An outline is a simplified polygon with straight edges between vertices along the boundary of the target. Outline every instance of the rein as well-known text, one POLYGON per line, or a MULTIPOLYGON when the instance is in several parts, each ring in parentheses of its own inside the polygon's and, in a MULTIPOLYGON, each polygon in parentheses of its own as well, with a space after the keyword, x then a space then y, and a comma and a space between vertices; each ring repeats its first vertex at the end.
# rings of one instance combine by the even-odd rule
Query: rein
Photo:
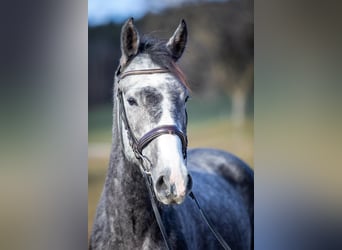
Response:
MULTIPOLYGON (((177 135, 180 139, 182 144, 182 151, 184 160, 187 160, 187 147, 188 143, 187 136, 174 125, 164 125, 154 128, 146 133, 138 140, 135 136, 129 124, 124 103, 122 90, 119 86, 117 95, 120 104, 119 109, 120 117, 124 124, 125 129, 127 132, 129 143, 136 157, 140 163, 140 169, 144 178, 148 191, 152 207, 159 227, 167 249, 171 250, 171 248, 167 238, 166 231, 161 218, 156 202, 156 198, 153 189, 151 174, 152 163, 142 152, 145 147, 149 145, 150 142, 162 135, 167 134, 177 135), (148 162, 148 167, 143 163, 148 162)), ((128 76, 161 73, 170 73, 169 70, 160 68, 154 69, 133 70, 120 73, 120 67, 117 72, 118 82, 128 76)), ((189 195, 195 202, 203 219, 221 245, 226 250, 232 250, 219 233, 211 226, 204 212, 201 208, 193 192, 190 192, 189 195)))

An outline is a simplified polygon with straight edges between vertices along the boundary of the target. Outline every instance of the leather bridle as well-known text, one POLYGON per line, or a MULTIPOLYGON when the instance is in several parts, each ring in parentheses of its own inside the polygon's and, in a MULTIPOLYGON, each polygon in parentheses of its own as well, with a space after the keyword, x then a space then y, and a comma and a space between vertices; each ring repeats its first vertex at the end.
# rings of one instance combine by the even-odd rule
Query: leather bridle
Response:
MULTIPOLYGON (((188 142, 186 134, 179 130, 176 125, 163 125, 152 129, 145 134, 139 139, 136 138, 129 124, 124 103, 122 89, 118 86, 117 96, 119 100, 119 119, 121 119, 127 132, 128 139, 135 156, 139 161, 142 174, 145 180, 153 210, 159 227, 166 246, 168 250, 171 250, 171 248, 166 235, 166 231, 164 226, 155 200, 156 198, 153 189, 153 184, 151 174, 152 162, 142 153, 143 149, 149 145, 152 141, 162 135, 167 134, 175 135, 180 138, 182 145, 182 151, 184 160, 187 160, 187 148, 188 142)), ((160 68, 151 69, 133 70, 120 73, 120 66, 116 72, 117 82, 118 83, 127 76, 162 73, 171 73, 169 70, 160 68)), ((203 219, 221 245, 226 250, 232 250, 229 246, 218 232, 213 228, 201 207, 192 191, 188 194, 195 202, 203 219)))
MULTIPOLYGON (((180 139, 182 144, 182 148, 183 158, 186 159, 187 155, 187 148, 188 142, 186 134, 181 131, 176 125, 163 125, 152 129, 146 133, 138 140, 134 134, 130 126, 128 121, 125 107, 123 97, 123 93, 120 87, 118 87, 119 110, 120 116, 123 122, 128 135, 129 143, 137 159, 146 158, 142 153, 143 149, 151 143, 155 139, 162 135, 166 134, 177 135, 180 139)), ((166 69, 160 69, 156 69, 134 70, 121 73, 118 77, 118 82, 124 78, 128 76, 135 75, 149 74, 162 73, 170 73, 170 71, 166 69)))

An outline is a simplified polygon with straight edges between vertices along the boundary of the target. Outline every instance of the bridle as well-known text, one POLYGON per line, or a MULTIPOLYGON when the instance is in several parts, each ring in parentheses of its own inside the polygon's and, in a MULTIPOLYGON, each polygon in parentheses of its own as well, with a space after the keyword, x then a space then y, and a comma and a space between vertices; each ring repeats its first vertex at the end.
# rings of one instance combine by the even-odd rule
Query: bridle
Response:
MULTIPOLYGON (((134 153, 136 158, 141 161, 141 159, 146 159, 142 152, 145 147, 149 145, 152 141, 162 135, 167 134, 177 135, 180 139, 182 144, 182 151, 184 160, 186 160, 187 154, 187 148, 188 142, 186 134, 179 130, 177 126, 173 125, 163 125, 152 129, 145 134, 138 140, 134 134, 130 126, 128 121, 125 107, 123 97, 123 93, 120 87, 118 87, 118 97, 120 106, 119 107, 120 117, 123 122, 128 135, 129 143, 134 153)), ((162 73, 170 73, 170 71, 166 69, 146 69, 144 70, 135 70, 124 72, 118 75, 118 83, 124 78, 128 76, 135 75, 149 74, 162 73)), ((145 171, 149 172, 149 169, 146 169, 146 167, 142 166, 145 171)))
MULTIPOLYGON (((122 89, 118 86, 117 96, 119 101, 119 118, 123 122, 129 142, 129 144, 133 151, 135 156, 140 163, 140 169, 145 180, 154 213, 165 243, 168 250, 172 249, 171 248, 166 235, 166 231, 164 226, 155 200, 156 198, 153 189, 151 174, 152 162, 142 153, 143 149, 149 145, 152 141, 162 135, 167 134, 175 135, 180 138, 182 145, 182 151, 184 160, 187 160, 187 148, 188 142, 186 134, 179 130, 176 125, 163 125, 152 129, 145 134, 139 139, 136 138, 129 124, 124 103, 122 89)), ((167 69, 158 68, 152 69, 133 70, 124 72, 120 72, 120 65, 116 72, 117 80, 118 85, 121 79, 123 79, 128 76, 162 73, 172 73, 167 69)), ((210 224, 204 212, 201 208, 192 191, 188 194, 195 202, 203 219, 221 245, 226 250, 232 250, 229 246, 218 232, 210 224)))

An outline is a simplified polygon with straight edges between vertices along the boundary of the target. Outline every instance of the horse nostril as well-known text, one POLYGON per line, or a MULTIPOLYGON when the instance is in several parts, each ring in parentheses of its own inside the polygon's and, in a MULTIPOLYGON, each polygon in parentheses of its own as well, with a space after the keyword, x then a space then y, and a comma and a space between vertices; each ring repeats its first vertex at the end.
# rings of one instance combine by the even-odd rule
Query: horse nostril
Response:
POLYGON ((187 192, 190 192, 192 188, 193 183, 192 178, 190 174, 188 174, 187 190, 187 192))
POLYGON ((162 177, 159 177, 156 183, 156 190, 159 192, 168 190, 168 186, 169 186, 165 176, 160 176, 162 177))

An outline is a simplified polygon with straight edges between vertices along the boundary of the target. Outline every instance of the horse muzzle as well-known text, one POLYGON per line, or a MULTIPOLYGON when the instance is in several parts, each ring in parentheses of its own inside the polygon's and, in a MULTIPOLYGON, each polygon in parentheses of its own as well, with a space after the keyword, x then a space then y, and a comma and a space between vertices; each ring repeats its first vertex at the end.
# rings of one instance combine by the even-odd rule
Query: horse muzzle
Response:
POLYGON ((192 179, 191 177, 188 173, 183 180, 179 181, 170 180, 170 177, 165 175, 159 177, 155 183, 154 188, 157 199, 164 204, 168 205, 171 204, 181 204, 184 200, 191 190, 192 186, 192 179))

